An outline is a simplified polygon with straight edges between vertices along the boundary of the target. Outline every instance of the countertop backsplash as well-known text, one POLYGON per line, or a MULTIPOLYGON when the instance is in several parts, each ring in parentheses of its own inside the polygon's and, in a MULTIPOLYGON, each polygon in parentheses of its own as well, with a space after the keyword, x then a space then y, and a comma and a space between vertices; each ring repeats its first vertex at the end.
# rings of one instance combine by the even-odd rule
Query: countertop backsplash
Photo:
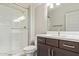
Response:
POLYGON ((69 35, 67 36, 72 35, 76 36, 74 35, 79 36, 79 32, 77 31, 48 31, 47 34, 54 35, 58 35, 58 32, 60 32, 60 36, 66 36, 69 35))

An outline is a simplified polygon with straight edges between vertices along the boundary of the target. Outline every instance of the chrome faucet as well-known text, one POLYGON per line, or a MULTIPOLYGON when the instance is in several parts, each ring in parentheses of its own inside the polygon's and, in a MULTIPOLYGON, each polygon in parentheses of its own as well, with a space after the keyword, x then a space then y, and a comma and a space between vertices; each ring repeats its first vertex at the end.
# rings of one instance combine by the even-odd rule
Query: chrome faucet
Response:
POLYGON ((62 31, 61 27, 64 25, 55 25, 53 26, 58 28, 58 36, 60 36, 60 31, 62 31))
POLYGON ((58 36, 60 36, 60 31, 58 31, 58 36))
POLYGON ((59 29, 58 32, 58 36, 60 36, 62 29, 59 29))

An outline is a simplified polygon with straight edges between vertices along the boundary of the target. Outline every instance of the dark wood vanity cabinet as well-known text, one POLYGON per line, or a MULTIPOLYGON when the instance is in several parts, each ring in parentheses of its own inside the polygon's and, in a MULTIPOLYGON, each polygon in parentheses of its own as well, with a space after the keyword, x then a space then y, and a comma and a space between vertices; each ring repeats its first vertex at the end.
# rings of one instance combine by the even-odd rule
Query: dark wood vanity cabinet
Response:
POLYGON ((54 54, 53 52, 54 50, 56 48, 51 45, 57 46, 58 42, 58 41, 53 40, 53 41, 47 39, 48 38, 38 37, 37 42, 37 55, 40 56, 53 56, 54 54), (51 43, 53 42, 54 44, 51 43), (56 45, 55 43, 56 41, 56 45), (41 40, 41 38, 42 38, 42 39, 41 40))
POLYGON ((51 47, 45 44, 46 43, 46 39, 42 37, 38 37, 37 44, 37 55, 40 56, 50 56, 50 53, 51 47))
POLYGON ((75 42, 63 40, 50 38, 38 37, 37 38, 37 55, 40 56, 79 56, 79 42, 75 42))
POLYGON ((48 45, 42 44, 38 44, 38 56, 50 56, 50 47, 48 45))
POLYGON ((79 56, 79 54, 68 50, 57 48, 54 50, 54 56, 79 56))

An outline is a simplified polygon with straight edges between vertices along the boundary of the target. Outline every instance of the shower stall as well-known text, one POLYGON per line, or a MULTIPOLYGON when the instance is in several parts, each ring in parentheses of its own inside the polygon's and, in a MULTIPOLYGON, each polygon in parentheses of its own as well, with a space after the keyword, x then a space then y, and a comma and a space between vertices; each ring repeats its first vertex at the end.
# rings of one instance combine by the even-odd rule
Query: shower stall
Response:
POLYGON ((16 4, 0 4, 0 56, 16 55, 24 54, 23 53, 23 48, 28 45, 28 9, 22 9, 21 7, 16 4))

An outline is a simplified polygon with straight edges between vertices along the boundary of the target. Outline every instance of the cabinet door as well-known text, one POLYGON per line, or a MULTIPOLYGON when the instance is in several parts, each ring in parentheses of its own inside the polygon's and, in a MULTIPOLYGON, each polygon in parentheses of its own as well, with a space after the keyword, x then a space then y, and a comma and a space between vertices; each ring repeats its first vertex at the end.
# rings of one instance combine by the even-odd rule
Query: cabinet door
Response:
POLYGON ((37 50, 37 55, 40 56, 50 56, 50 52, 51 48, 48 46, 47 45, 38 43, 37 50))
POLYGON ((77 53, 66 50, 57 48, 57 49, 54 50, 54 56, 79 56, 79 54, 77 53))

